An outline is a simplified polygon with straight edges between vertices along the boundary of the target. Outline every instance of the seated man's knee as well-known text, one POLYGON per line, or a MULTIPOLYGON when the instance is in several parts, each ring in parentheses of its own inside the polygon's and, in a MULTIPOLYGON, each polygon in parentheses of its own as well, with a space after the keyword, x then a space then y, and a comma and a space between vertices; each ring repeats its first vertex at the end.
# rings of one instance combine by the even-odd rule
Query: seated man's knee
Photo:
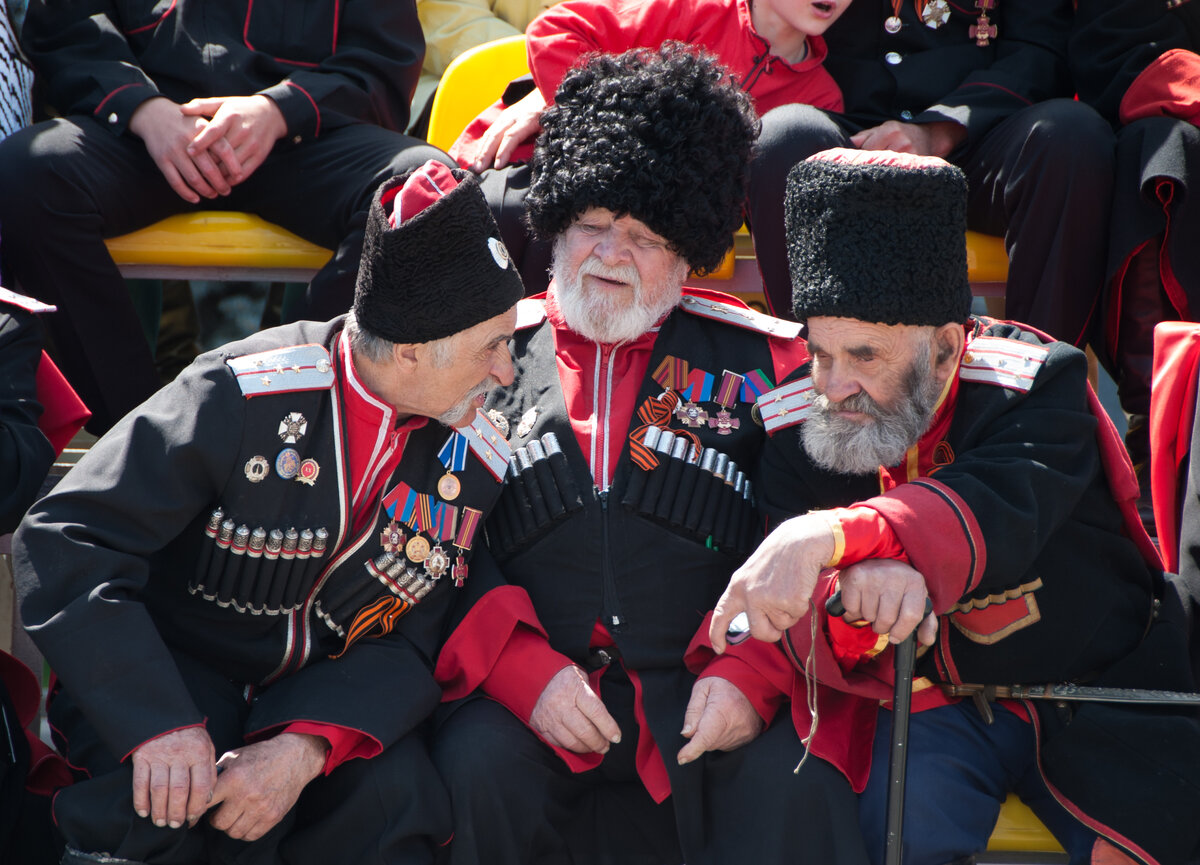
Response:
POLYGON ((1092 108, 1075 100, 1055 99, 1039 103, 1026 110, 1030 118, 1029 133, 1024 146, 1023 158, 1039 159, 1065 170, 1077 173, 1082 172, 1112 171, 1115 137, 1109 124, 1092 108))
POLYGON ((392 175, 398 175, 416 169, 431 159, 442 163, 453 169, 458 167, 454 160, 437 147, 411 138, 412 144, 399 150, 392 159, 389 168, 392 175))
POLYGON ((452 795, 457 798, 465 791, 479 792, 492 783, 500 790, 521 762, 521 754, 530 748, 544 750, 546 746, 505 707, 487 698, 475 698, 454 707, 438 726, 434 734, 431 751, 434 762, 452 795))

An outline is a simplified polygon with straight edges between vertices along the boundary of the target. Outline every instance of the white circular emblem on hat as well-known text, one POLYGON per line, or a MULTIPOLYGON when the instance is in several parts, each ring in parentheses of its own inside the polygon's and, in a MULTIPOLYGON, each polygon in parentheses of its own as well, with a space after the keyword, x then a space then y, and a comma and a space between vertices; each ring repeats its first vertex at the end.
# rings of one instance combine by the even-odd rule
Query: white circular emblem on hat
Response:
POLYGON ((487 242, 492 255, 497 265, 503 269, 508 268, 510 261, 510 257, 507 249, 499 238, 489 237, 487 242))

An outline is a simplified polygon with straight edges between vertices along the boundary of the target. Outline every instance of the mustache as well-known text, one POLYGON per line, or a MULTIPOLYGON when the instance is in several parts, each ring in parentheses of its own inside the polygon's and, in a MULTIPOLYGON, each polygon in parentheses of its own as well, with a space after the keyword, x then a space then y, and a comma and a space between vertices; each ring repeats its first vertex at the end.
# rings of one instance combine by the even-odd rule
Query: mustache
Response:
POLYGON ((578 269, 578 277, 590 275, 627 283, 635 287, 640 287, 640 274, 634 265, 630 264, 610 266, 593 257, 589 257, 582 262, 578 269))
POLYGON ((832 412, 845 411, 865 414, 875 418, 879 418, 886 414, 878 403, 864 391, 860 391, 840 401, 833 401, 823 394, 817 394, 813 401, 815 408, 825 412, 832 412))

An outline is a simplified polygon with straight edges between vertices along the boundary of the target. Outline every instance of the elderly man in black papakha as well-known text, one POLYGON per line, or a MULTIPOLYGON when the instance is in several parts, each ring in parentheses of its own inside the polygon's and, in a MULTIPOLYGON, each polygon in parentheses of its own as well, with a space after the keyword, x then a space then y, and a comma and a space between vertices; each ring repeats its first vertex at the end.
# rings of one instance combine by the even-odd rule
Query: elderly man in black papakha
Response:
POLYGON ((757 123, 748 99, 709 56, 674 42, 663 47, 595 57, 567 74, 543 120, 527 203, 530 223, 539 236, 554 241, 553 279, 547 294, 521 301, 515 348, 516 386, 488 404, 508 428, 515 455, 504 493, 488 525, 488 544, 502 573, 446 642, 436 668, 449 702, 439 714, 432 753, 450 791, 456 819, 450 862, 516 865, 771 862, 864 863, 850 786, 826 763, 815 759, 793 775, 804 749, 786 714, 774 723, 775 707, 757 714, 738 689, 738 674, 700 679, 684 664, 688 646, 736 566, 761 537, 749 482, 766 436, 751 414, 754 395, 772 387, 779 371, 805 357, 797 325, 761 315, 725 294, 681 287, 689 269, 714 267, 732 243, 757 123), (751 747, 736 747, 765 728, 751 747))
MULTIPOLYGON (((915 630, 924 649, 915 665, 903 834, 905 864, 964 862, 985 849, 1002 802, 1013 791, 1029 804, 1077 863, 1136 860, 1150 865, 1194 861, 1200 840, 1200 728, 1194 706, 1005 699, 1013 686, 1070 683, 1104 689, 1194 690, 1179 599, 1164 582, 1161 562, 1136 513, 1137 483, 1119 438, 1088 385, 1084 353, 1021 324, 970 316, 964 236, 968 182, 960 170, 938 158, 834 149, 798 164, 788 176, 787 219, 796 318, 805 323, 812 360, 757 404, 770 435, 760 466, 760 495, 774 530, 736 574, 717 607, 708 636, 721 652, 728 623, 744 610, 762 647, 793 662, 797 678, 811 681, 819 716, 810 751, 833 760, 860 792, 860 820, 873 863, 883 858, 894 644, 915 630), (824 603, 839 588, 845 619, 828 615, 824 603)), ((798 729, 808 731, 812 720, 805 710, 792 712, 798 729)), ((1090 695, 1119 701, 1129 692, 1090 695)))
POLYGON ((118 423, 26 518, 15 537, 14 556, 25 624, 59 678, 48 708, 59 746, 82 777, 55 798, 54 815, 68 847, 62 862, 427 863, 452 832, 448 800, 417 729, 440 699, 431 664, 486 515, 499 493, 508 451, 479 409, 488 390, 512 382, 508 348, 523 287, 474 178, 433 161, 384 185, 373 201, 352 312, 326 323, 304 322, 272 329, 200 356, 178 379, 118 423))

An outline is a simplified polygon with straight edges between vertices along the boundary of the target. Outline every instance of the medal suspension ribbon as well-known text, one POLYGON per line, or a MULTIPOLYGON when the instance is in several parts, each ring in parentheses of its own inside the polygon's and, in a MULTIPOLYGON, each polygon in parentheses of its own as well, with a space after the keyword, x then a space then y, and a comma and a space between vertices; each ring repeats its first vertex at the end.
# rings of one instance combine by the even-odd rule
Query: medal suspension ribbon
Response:
MULTIPOLYGON (((650 426, 666 429, 680 400, 678 393, 673 390, 667 390, 658 397, 648 397, 637 410, 637 418, 642 423, 630 432, 630 450, 631 460, 644 471, 651 471, 659 464, 658 455, 643 443, 645 432, 650 426)), ((688 438, 694 447, 693 453, 699 453, 702 448, 698 435, 689 430, 672 430, 678 435, 688 438)))

